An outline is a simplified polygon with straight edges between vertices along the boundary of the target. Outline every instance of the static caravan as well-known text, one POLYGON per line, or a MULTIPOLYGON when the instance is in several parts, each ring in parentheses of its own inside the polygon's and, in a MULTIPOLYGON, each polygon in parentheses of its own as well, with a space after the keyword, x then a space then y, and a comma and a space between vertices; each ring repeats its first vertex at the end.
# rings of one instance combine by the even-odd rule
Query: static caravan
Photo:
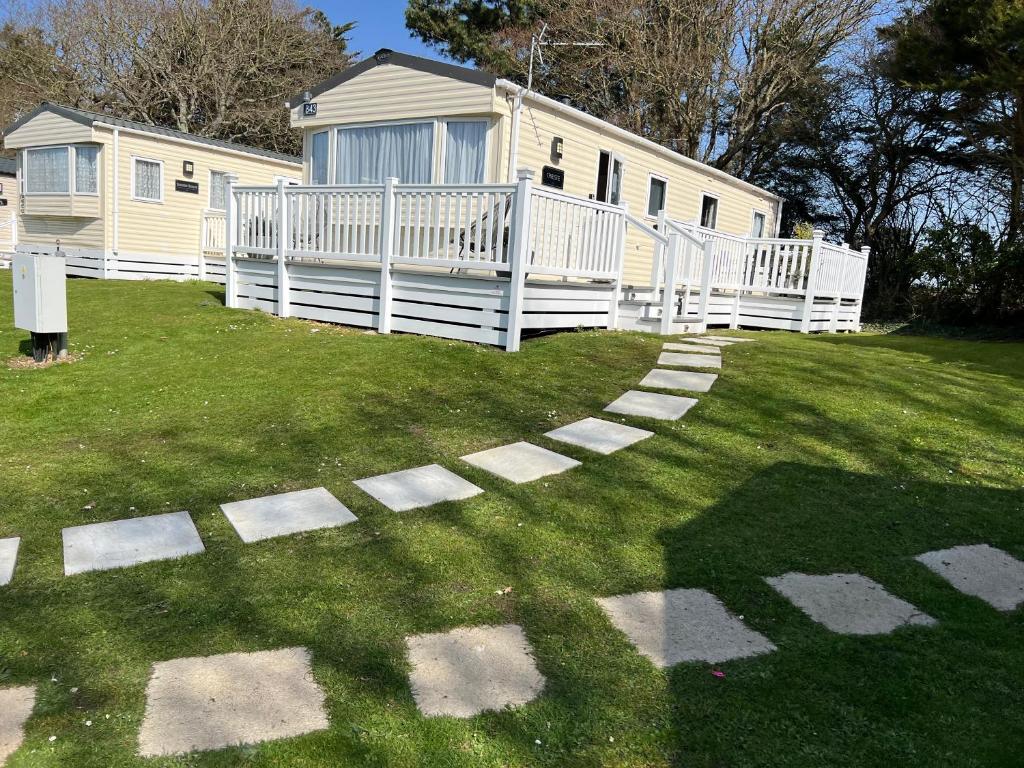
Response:
POLYGON ((290 188, 237 184, 229 189, 225 271, 227 304, 312 319, 476 341, 517 349, 523 334, 579 327, 635 329, 664 334, 697 331, 715 325, 821 331, 858 328, 867 254, 824 241, 821 231, 811 240, 778 238, 781 198, 569 106, 487 73, 385 50, 294 97, 289 103, 291 124, 303 135, 302 184, 290 188))
POLYGON ((17 244, 17 214, 20 196, 17 181, 17 163, 15 159, 0 158, 0 268, 6 268, 10 266, 10 259, 17 244))
POLYGON ((217 277, 218 265, 207 271, 207 255, 223 257, 224 209, 228 178, 249 184, 274 184, 278 178, 296 182, 301 170, 299 158, 49 103, 45 103, 4 131, 4 147, 18 151, 16 194, 20 199, 16 239, 19 249, 48 251, 59 247, 67 254, 69 275, 137 279, 156 278, 179 279, 217 277))

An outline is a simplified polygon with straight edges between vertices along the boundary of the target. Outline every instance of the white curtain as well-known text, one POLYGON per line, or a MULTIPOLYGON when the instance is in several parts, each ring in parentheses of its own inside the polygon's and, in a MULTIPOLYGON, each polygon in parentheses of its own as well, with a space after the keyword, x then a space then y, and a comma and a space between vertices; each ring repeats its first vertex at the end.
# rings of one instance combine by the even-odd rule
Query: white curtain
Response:
POLYGON ((358 128, 346 128, 337 130, 336 184, 379 184, 392 175, 407 184, 429 183, 431 179, 433 136, 432 122, 358 128))
POLYGON ((329 135, 327 131, 312 135, 311 160, 311 183, 315 185, 325 185, 329 183, 328 174, 328 153, 329 135))
POLYGON ((26 152, 27 177, 26 182, 26 189, 28 193, 46 194, 69 194, 69 160, 67 147, 30 150, 26 152))
POLYGON ((95 194, 98 190, 97 167, 98 147, 77 146, 75 150, 75 193, 86 193, 95 194))
POLYGON ((210 184, 209 207, 216 210, 226 210, 226 195, 227 173, 218 171, 211 171, 210 176, 210 184))
POLYGON ((487 122, 483 121, 453 121, 447 123, 447 132, 444 183, 449 184, 479 184, 484 183, 487 122))
POLYGON ((133 197, 148 200, 160 200, 162 196, 161 191, 161 167, 159 163, 135 158, 134 165, 134 184, 133 197))

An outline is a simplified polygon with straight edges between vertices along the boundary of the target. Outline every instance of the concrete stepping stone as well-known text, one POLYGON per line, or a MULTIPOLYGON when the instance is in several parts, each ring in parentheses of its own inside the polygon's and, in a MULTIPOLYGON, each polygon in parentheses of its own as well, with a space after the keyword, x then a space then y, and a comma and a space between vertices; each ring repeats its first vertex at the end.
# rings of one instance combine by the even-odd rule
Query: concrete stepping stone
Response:
POLYGON ((13 577, 16 564, 18 551, 20 542, 20 538, 15 537, 11 538, 0 539, 0 587, 9 584, 13 577))
POLYGON ((720 348, 729 346, 736 342, 733 340, 728 340, 712 339, 708 337, 698 337, 691 340, 697 344, 720 348))
POLYGON ((555 440, 587 449, 600 454, 607 455, 653 436, 653 432, 622 424, 594 418, 586 418, 576 422, 545 433, 545 436, 555 440))
POLYGON ((393 511, 399 512, 429 506, 446 501, 464 500, 484 492, 482 489, 439 465, 434 464, 354 481, 357 486, 393 511))
POLYGON ((928 552, 917 556, 917 560, 950 583, 955 588, 965 594, 980 598, 1000 611, 1012 611, 1024 602, 1024 563, 1004 551, 985 544, 960 546, 948 549, 928 552))
POLYGON ((205 551, 203 543, 188 512, 184 511, 66 528, 62 530, 65 576, 90 571, 120 568, 151 561, 176 558, 205 551))
POLYGON ((680 418, 699 401, 692 398, 633 390, 629 390, 604 409, 608 412, 664 420, 676 420, 680 418))
POLYGON ((754 342, 756 340, 754 339, 742 337, 707 335, 695 340, 714 341, 734 343, 754 342))
POLYGON ((667 342, 663 344, 663 350, 669 351, 705 354, 720 355, 720 351, 716 348, 706 345, 681 343, 667 342))
POLYGON ((686 371, 654 369, 640 382, 640 386, 651 388, 676 389, 705 393, 709 391, 718 377, 716 374, 686 371))
POLYGON ((575 467, 580 466, 581 462, 563 455, 523 441, 460 457, 463 461, 517 484, 527 483, 543 477, 561 473, 575 467))
POLYGON ((699 661, 715 663, 767 653, 775 650, 775 646, 764 636, 750 629, 738 618, 731 614, 713 594, 699 589, 675 589, 665 591, 647 592, 597 599, 598 604, 617 628, 624 633, 640 653, 662 669, 683 662, 699 661))
POLYGON ((329 723, 324 707, 325 695, 313 678, 308 649, 297 647, 253 653, 231 653, 206 657, 182 658, 154 664, 146 693, 147 699, 144 718, 139 733, 139 754, 144 757, 162 756, 257 743, 299 735, 328 728, 329 723))
POLYGON ((868 635, 887 634, 902 626, 911 625, 928 626, 936 624, 935 620, 911 604, 890 594, 877 582, 858 574, 809 575, 798 573, 788 573, 782 576, 765 578, 766 582, 815 621, 836 633, 852 635, 868 635))
POLYGON ((270 538, 319 529, 340 526, 357 521, 356 516, 323 487, 286 493, 219 505, 222 510, 244 542, 249 543, 270 538))
POLYGON ((456 629, 448 632, 413 636, 406 639, 412 672, 410 678, 413 697, 419 710, 426 716, 447 716, 467 718, 488 710, 499 710, 524 704, 536 698, 542 691, 545 681, 535 665, 531 648, 521 627, 512 624, 497 626, 484 626, 456 629))
POLYGON ((658 365, 680 366, 685 367, 708 368, 713 368, 720 369, 722 366, 720 357, 709 355, 677 353, 673 352, 662 352, 658 359, 658 365))
POLYGON ((0 767, 19 748, 23 741, 24 735, 24 726, 30 716, 35 703, 36 693, 36 686, 21 686, 0 689, 0 767))

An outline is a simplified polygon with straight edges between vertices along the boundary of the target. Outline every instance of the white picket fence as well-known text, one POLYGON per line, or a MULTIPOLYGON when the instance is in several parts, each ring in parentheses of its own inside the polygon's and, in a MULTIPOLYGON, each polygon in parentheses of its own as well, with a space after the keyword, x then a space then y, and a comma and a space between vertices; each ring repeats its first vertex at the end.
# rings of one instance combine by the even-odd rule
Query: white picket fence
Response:
POLYGON ((9 268, 18 243, 17 219, 15 209, 9 206, 0 208, 0 268, 9 268))

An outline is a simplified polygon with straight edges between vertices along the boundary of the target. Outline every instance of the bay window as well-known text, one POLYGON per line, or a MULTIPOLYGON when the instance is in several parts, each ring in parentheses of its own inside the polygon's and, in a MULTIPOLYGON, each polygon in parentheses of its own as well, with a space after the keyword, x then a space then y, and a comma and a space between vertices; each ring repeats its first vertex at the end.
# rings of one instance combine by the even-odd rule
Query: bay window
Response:
POLYGON ((59 147, 25 150, 26 174, 26 194, 68 195, 70 191, 70 166, 69 159, 70 147, 59 147))
POLYGON ((339 184, 381 184, 387 177, 396 177, 404 184, 426 184, 431 182, 433 162, 433 123, 410 123, 360 127, 342 128, 337 130, 337 140, 335 182, 339 184))
POLYGON ((75 162, 75 192, 79 194, 98 194, 98 147, 79 146, 74 148, 75 162))

